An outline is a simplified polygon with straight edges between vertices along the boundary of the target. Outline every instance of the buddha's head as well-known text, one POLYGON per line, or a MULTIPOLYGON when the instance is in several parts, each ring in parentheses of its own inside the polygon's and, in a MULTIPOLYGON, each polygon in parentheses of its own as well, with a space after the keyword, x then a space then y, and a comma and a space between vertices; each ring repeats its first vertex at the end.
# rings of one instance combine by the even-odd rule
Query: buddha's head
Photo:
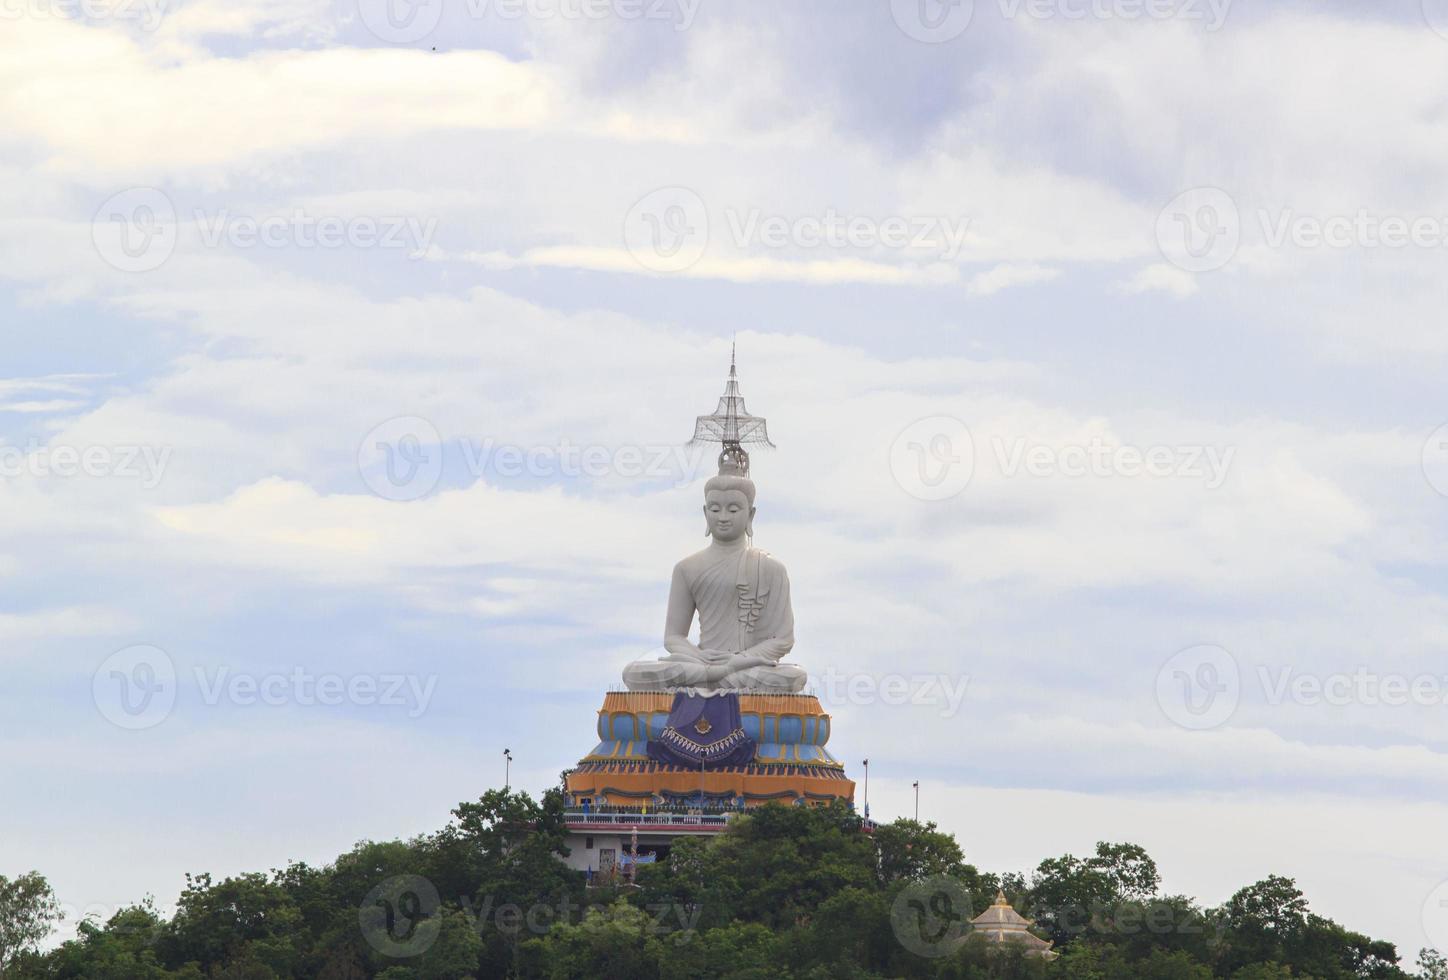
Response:
POLYGON ((708 480, 704 487, 705 495, 704 514, 706 518, 707 533, 720 543, 731 543, 746 535, 752 535, 752 524, 755 514, 754 504, 756 489, 752 481, 743 476, 722 473, 708 480))

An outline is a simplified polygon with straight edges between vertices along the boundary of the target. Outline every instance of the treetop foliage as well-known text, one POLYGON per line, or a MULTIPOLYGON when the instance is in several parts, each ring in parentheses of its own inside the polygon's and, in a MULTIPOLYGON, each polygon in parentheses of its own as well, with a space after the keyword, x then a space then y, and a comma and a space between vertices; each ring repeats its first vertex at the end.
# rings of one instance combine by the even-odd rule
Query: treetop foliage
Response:
MULTIPOLYGON (((9 980, 462 980, 466 978, 778 978, 1059 978, 1063 980, 1285 980, 1407 977, 1395 949, 1314 914, 1292 880, 1276 876, 1245 886, 1219 908, 1204 908, 1188 897, 1161 894, 1158 866, 1137 844, 1101 842, 1092 855, 1048 857, 1028 875, 985 872, 970 864, 957 841, 931 824, 901 819, 867 833, 849 807, 762 807, 736 819, 716 839, 677 838, 666 861, 638 867, 635 882, 586 877, 563 864, 568 837, 561 795, 493 791, 457 807, 446 828, 408 841, 362 842, 323 868, 300 864, 216 880, 207 872, 188 876, 173 913, 163 915, 149 899, 114 913, 107 922, 82 921, 74 937, 45 952, 38 949, 57 919, 56 901, 40 874, 0 880, 0 979, 9 980), (991 905, 999 889, 1060 955, 1054 962, 1025 956, 1019 947, 987 944, 969 930, 969 920, 991 905)), ((1448 980, 1448 964, 1436 951, 1423 950, 1416 977, 1448 980)))

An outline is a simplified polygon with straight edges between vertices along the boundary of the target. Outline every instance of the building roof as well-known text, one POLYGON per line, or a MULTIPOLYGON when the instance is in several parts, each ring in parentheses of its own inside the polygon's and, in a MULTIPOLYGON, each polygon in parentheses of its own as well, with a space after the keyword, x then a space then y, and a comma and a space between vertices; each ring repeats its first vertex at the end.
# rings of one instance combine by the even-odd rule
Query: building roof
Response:
POLYGON ((998 943, 1016 943, 1024 946, 1038 955, 1054 958, 1055 954, 1050 951, 1052 943, 1036 936, 1028 931, 1033 922, 1015 911, 1000 889, 996 897, 992 905, 972 920, 973 931, 987 941, 998 943))
POLYGON ((977 917, 972 920, 973 925, 979 928, 990 928, 1024 932, 1029 928, 1032 922, 1019 914, 1006 899, 1002 890, 1000 890, 993 904, 977 917))

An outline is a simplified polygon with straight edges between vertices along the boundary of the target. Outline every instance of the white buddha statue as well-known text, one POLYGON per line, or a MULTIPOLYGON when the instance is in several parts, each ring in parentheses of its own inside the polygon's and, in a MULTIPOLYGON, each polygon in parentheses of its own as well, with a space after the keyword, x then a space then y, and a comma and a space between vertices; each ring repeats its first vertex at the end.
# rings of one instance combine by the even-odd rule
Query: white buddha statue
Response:
POLYGON ((668 655, 658 660, 634 662, 623 671, 629 691, 689 690, 703 695, 723 692, 794 693, 803 689, 808 676, 802 668, 779 663, 794 644, 789 582, 785 567, 768 553, 752 546, 752 526, 755 515, 755 485, 738 467, 723 465, 720 474, 706 482, 704 512, 711 544, 677 563, 673 571, 663 643, 668 655), (688 639, 696 612, 699 620, 699 644, 688 639))

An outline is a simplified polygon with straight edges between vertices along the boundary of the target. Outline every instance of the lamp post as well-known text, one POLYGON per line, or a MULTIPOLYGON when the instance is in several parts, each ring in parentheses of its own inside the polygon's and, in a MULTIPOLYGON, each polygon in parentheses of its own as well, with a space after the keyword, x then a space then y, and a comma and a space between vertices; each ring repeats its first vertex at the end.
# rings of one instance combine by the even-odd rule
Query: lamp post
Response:
POLYGON ((502 751, 505 758, 505 792, 508 791, 510 784, 510 767, 512 759, 510 749, 506 748, 502 751))
POLYGON ((863 760, 864 774, 864 816, 867 821, 869 819, 868 792, 868 786, 869 760, 867 758, 863 760))
POLYGON ((919 781, 917 780, 912 784, 915 791, 915 822, 919 823, 919 781))

